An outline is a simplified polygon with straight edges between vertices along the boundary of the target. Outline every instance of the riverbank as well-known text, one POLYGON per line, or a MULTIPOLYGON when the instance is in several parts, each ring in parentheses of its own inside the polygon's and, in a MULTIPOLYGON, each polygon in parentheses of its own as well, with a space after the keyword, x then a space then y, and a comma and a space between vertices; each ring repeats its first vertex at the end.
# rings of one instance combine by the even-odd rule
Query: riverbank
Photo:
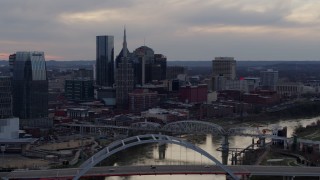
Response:
POLYGON ((303 102, 298 102, 293 106, 283 110, 275 112, 262 112, 258 114, 251 114, 242 118, 229 118, 209 119, 204 119, 204 122, 205 121, 217 124, 225 128, 237 127, 238 126, 263 126, 281 121, 282 121, 305 118, 312 118, 320 116, 320 102, 309 102, 301 101, 303 102))

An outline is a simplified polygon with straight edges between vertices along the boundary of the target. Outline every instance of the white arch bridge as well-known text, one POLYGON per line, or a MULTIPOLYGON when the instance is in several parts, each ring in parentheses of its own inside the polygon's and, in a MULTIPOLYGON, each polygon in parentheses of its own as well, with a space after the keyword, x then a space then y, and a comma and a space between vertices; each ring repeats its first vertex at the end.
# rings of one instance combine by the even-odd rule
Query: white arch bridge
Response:
POLYGON ((158 143, 167 143, 179 145, 188 148, 197 152, 205 156, 222 169, 231 177, 236 180, 239 179, 231 170, 222 164, 214 157, 202 149, 190 143, 174 137, 164 135, 154 134, 145 134, 147 135, 142 135, 130 137, 125 139, 116 141, 112 143, 94 155, 86 161, 80 166, 80 170, 78 171, 76 175, 76 176, 72 179, 77 180, 97 164, 103 160, 118 152, 131 147, 143 144, 158 143))

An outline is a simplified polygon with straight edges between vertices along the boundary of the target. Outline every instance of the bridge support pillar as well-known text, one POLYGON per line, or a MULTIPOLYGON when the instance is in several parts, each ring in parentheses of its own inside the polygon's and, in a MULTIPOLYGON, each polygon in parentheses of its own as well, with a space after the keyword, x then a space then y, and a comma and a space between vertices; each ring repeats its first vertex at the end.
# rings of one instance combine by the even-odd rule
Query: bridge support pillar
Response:
POLYGON ((294 176, 283 176, 283 180, 294 180, 294 176))
POLYGON ((229 144, 228 139, 228 135, 223 135, 222 147, 222 151, 226 151, 224 150, 229 151, 229 144))
POLYGON ((222 146, 222 164, 226 165, 228 164, 228 160, 229 148, 228 135, 224 135, 223 137, 222 146))
POLYGON ((250 178, 251 180, 250 175, 242 175, 241 178, 241 180, 250 180, 250 178))
POLYGON ((286 140, 285 139, 283 143, 284 145, 283 144, 284 148, 283 146, 284 150, 288 149, 288 141, 286 140))
POLYGON ((265 148, 266 144, 265 141, 265 137, 259 137, 260 146, 264 148, 265 148))

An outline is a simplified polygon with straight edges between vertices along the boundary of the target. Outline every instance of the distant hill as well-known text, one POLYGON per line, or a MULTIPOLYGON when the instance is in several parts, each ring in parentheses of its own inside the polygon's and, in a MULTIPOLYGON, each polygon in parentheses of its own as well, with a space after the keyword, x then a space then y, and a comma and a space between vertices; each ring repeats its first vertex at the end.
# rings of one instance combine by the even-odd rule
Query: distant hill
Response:
POLYGON ((4 66, 8 65, 8 61, 4 60, 0 60, 0 66, 4 66))
MULTIPOLYGON (((251 67, 262 66, 266 67, 271 68, 274 66, 279 66, 296 65, 294 66, 301 65, 307 65, 305 64, 314 65, 320 65, 320 61, 237 61, 237 67, 251 67)), ((81 67, 92 67, 93 64, 95 64, 95 60, 77 60, 63 61, 49 60, 45 62, 48 67, 74 68, 81 67)), ((197 60, 191 61, 180 61, 177 60, 173 61, 167 61, 167 65, 170 66, 186 66, 191 68, 194 67, 211 67, 212 65, 212 61, 195 61, 197 60)), ((6 60, 0 60, 0 66, 4 66, 8 65, 8 61, 6 60)))
MULTIPOLYGON (((297 65, 302 64, 300 65, 309 64, 320 64, 320 61, 237 61, 237 67, 241 67, 260 66, 269 66, 281 64, 295 64, 297 65)), ((180 66, 197 67, 207 67, 212 66, 212 61, 169 61, 166 63, 170 66, 180 66)))
POLYGON ((74 68, 81 67, 85 67, 89 66, 93 67, 91 66, 96 63, 95 62, 94 60, 82 60, 66 61, 62 61, 48 60, 50 61, 46 61, 46 65, 49 67, 60 67, 69 68, 76 67, 74 68))

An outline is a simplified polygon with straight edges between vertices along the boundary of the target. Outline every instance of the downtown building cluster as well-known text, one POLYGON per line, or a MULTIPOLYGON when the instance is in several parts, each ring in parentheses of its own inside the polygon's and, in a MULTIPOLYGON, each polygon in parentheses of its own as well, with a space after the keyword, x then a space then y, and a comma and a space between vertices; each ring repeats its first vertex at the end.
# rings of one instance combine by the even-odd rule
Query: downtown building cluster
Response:
MULTIPOLYGON (((127 44, 126 31, 124 29, 123 46, 119 54, 115 59, 115 64, 114 61, 114 36, 96 36, 96 56, 95 73, 97 94, 99 94, 101 98, 105 99, 107 104, 116 106, 119 109, 125 110, 130 108, 132 111, 143 110, 151 106, 155 103, 153 101, 150 105, 148 100, 142 101, 133 100, 137 92, 141 92, 140 96, 144 94, 143 91, 136 91, 133 93, 134 89, 141 89, 145 88, 149 85, 153 84, 153 82, 158 82, 166 79, 167 61, 166 57, 161 54, 155 54, 153 50, 146 46, 142 46, 131 52, 128 49, 127 44), (136 107, 147 107, 143 109, 135 108, 136 107), (105 93, 105 96, 100 94, 105 93)), ((144 97, 148 98, 150 93, 146 93, 144 97)))

